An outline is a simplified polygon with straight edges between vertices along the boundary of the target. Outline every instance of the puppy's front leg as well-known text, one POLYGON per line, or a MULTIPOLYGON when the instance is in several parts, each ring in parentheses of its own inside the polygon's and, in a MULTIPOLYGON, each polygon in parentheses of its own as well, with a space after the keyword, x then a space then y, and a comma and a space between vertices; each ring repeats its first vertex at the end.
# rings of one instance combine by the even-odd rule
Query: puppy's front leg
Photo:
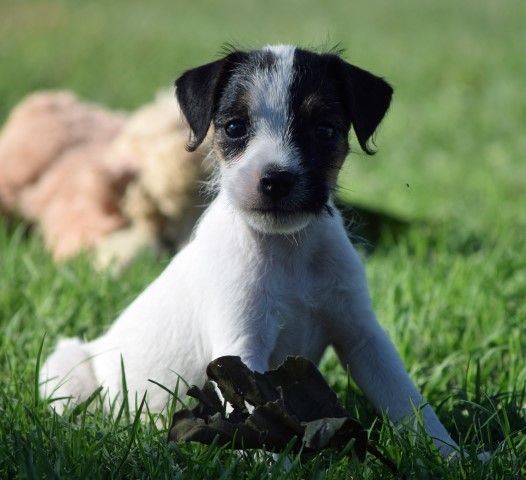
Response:
POLYGON ((430 435, 442 456, 446 457, 458 451, 459 447, 453 440, 443 426, 433 410, 426 402, 410 378, 398 353, 378 322, 372 308, 363 265, 356 251, 352 248, 347 250, 348 258, 347 269, 343 275, 344 287, 339 293, 340 301, 333 302, 333 330, 335 334, 333 344, 344 367, 348 367, 351 375, 361 389, 376 408, 387 413, 390 420, 397 423, 414 417, 415 409, 421 412, 426 432, 430 435))
POLYGON ((447 457, 459 450, 458 446, 453 440, 441 423, 434 411, 426 402, 409 377, 398 353, 389 339, 377 322, 371 310, 365 312, 361 311, 363 325, 359 332, 360 338, 353 341, 336 343, 335 347, 344 367, 348 366, 350 374, 368 398, 376 408, 387 413, 390 420, 396 423, 408 420, 414 416, 415 410, 420 410, 423 420, 425 429, 439 450, 441 456, 447 457))

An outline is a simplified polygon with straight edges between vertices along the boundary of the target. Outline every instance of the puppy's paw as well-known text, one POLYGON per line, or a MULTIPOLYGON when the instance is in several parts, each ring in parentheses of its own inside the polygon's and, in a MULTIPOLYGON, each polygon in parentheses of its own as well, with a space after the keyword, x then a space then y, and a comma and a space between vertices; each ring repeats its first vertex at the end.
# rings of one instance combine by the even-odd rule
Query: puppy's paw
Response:
POLYGON ((483 463, 485 463, 491 459, 491 453, 489 452, 483 452, 477 455, 477 459, 483 463))
POLYGON ((486 463, 491 457, 491 452, 483 452, 474 457, 466 451, 457 451, 453 453, 446 457, 449 463, 455 463, 459 461, 462 457, 466 459, 472 459, 476 458, 479 462, 486 463))

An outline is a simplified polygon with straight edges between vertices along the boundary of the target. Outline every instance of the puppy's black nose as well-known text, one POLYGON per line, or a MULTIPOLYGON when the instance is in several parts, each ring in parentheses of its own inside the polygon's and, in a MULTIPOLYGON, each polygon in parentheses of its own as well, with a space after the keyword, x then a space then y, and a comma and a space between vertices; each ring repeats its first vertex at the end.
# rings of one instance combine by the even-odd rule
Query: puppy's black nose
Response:
POLYGON ((259 188, 262 193, 273 201, 277 201, 287 196, 290 192, 295 182, 295 174, 285 170, 269 169, 264 173, 259 182, 259 188))

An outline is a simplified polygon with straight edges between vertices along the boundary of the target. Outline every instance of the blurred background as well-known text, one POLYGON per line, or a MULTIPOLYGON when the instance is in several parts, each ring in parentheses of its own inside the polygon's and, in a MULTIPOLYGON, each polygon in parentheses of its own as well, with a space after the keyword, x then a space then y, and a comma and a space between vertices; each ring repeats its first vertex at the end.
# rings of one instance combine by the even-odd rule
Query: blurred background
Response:
MULTIPOLYGON (((159 90, 172 89, 175 78, 186 69, 217 59, 226 43, 248 49, 276 43, 290 43, 321 50, 339 45, 348 61, 387 79, 396 89, 392 106, 376 135, 376 156, 365 156, 351 134, 351 154, 340 177, 339 200, 368 213, 365 220, 379 226, 402 225, 399 236, 384 228, 381 237, 362 235, 377 247, 366 261, 368 281, 376 313, 396 345, 417 385, 437 409, 447 428, 469 444, 500 445, 505 454, 497 460, 507 478, 512 470, 524 473, 526 352, 526 153, 526 2, 522 0, 479 0, 475 1, 361 0, 191 0, 0 0, 0 127, 23 98, 37 90, 71 90, 84 101, 97 103, 108 109, 134 112, 152 102, 159 90)), ((68 436, 44 445, 50 437, 25 406, 32 404, 50 432, 62 431, 35 400, 35 359, 45 356, 61 335, 95 339, 168 263, 169 254, 157 256, 147 249, 121 276, 94 270, 90 258, 81 255, 57 266, 45 249, 43 239, 18 218, 3 215, 0 195, 0 407, 6 430, 20 432, 2 437, 17 447, 9 477, 16 476, 18 462, 25 461, 34 476, 35 450, 42 466, 58 455, 57 465, 86 465, 86 473, 96 467, 111 470, 124 449, 119 440, 92 444, 92 424, 78 430, 76 425, 65 431, 81 435, 77 444, 68 436), (55 452, 72 444, 79 458, 55 452)), ((370 405, 349 389, 347 376, 330 350, 320 367, 337 392, 364 423, 382 429, 370 405)), ((26 146, 39 150, 35 132, 19 137, 26 160, 26 146)), ((52 187, 77 192, 69 173, 52 187)), ((171 184, 176 175, 163 175, 152 184, 171 184)), ((2 167, 0 150, 0 188, 8 170, 2 167)), ((86 215, 73 215, 73 222, 81 223, 86 215)), ((168 113, 172 114, 172 95, 168 95, 168 113)), ((60 223, 64 216, 55 214, 50 220, 60 223)), ((72 173, 85 178, 80 168, 72 173)), ((122 237, 116 249, 124 250, 122 237)), ((454 478, 438 473, 435 478, 454 478)), ((152 442, 155 459, 159 451, 152 442)))
POLYGON ((526 120, 526 53, 526 4, 523 0, 462 2, 456 0, 421 2, 414 0, 349 1, 269 0, 262 2, 233 0, 213 1, 157 0, 150 2, 135 0, 92 0, 88 2, 32 0, 12 1, 0 2, 0 123, 5 120, 11 108, 27 94, 39 89, 71 89, 84 99, 118 109, 133 110, 150 101, 159 89, 169 87, 181 71, 217 58, 226 42, 248 49, 274 43, 290 43, 318 49, 341 46, 347 60, 386 78, 395 88, 394 103, 376 138, 378 154, 369 158, 355 150, 341 179, 341 197, 346 201, 386 211, 407 219, 458 220, 467 226, 485 229, 504 222, 509 227, 525 222, 526 136, 523 131, 526 120))

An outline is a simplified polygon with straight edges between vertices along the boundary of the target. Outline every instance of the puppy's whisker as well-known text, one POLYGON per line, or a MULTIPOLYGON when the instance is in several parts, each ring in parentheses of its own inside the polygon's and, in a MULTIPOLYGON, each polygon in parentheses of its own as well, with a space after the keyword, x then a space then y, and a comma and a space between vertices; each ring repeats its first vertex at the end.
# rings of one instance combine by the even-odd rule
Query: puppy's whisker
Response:
POLYGON ((333 207, 328 204, 325 205, 325 210, 328 215, 332 217, 333 215, 334 217, 334 211, 333 207))
POLYGON ((299 242, 297 238, 296 237, 297 233, 295 232, 293 232, 289 234, 285 234, 285 236, 291 245, 293 245, 297 247, 299 246, 299 242))

